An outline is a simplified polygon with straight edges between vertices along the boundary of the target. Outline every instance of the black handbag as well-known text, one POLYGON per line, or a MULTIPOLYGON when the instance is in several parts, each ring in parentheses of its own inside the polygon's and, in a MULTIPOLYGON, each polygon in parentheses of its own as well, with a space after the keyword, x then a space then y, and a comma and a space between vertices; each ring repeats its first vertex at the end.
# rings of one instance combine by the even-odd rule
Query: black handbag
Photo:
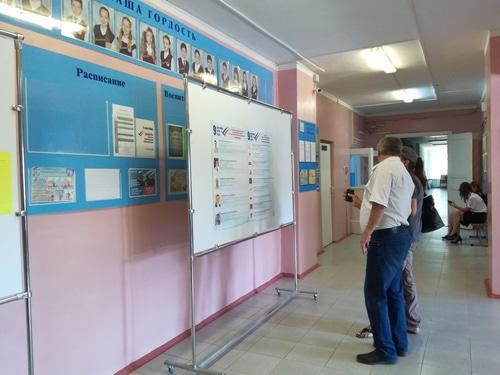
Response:
POLYGON ((434 231, 439 229, 445 226, 438 212, 435 207, 435 203, 432 195, 428 195, 424 197, 422 209, 422 233, 426 233, 434 231))

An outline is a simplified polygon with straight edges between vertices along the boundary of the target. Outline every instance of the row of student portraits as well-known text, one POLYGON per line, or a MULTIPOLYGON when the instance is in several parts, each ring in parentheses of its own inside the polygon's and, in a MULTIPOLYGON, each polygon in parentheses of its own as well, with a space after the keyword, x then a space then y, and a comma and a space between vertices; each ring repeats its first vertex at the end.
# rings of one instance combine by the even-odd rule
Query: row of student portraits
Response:
MULTIPOLYGON (((130 16, 94 0, 62 0, 62 34, 69 37, 92 43, 96 45, 128 56, 137 58, 145 62, 161 66, 162 68, 197 78, 209 83, 257 100, 259 96, 259 77, 227 61, 220 60, 218 65, 215 56, 170 35, 130 16), (136 37, 139 30, 139 38, 136 37)), ((50 17, 52 13, 51 0, 18 0, 22 9, 44 16, 50 17)), ((0 0, 0 2, 12 6, 17 6, 16 0, 0 0)))

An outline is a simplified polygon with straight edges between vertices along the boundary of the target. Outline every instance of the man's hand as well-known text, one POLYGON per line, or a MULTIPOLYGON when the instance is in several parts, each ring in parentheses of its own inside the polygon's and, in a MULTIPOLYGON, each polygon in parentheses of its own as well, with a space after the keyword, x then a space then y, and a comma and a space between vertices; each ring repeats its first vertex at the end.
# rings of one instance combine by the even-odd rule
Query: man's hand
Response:
POLYGON ((362 204, 362 200, 356 195, 354 195, 352 196, 354 208, 355 207, 357 208, 360 209, 362 204))
POLYGON ((360 242, 362 254, 365 255, 366 255, 368 251, 368 247, 371 239, 371 234, 365 230, 363 233, 362 233, 360 242))

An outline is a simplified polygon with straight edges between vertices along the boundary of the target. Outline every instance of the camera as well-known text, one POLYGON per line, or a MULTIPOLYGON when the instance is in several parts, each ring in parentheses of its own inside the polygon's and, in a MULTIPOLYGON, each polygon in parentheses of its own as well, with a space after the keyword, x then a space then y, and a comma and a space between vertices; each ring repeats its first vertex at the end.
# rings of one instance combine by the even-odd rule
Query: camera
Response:
POLYGON ((353 197, 355 194, 353 189, 347 189, 344 194, 344 197, 345 201, 349 202, 353 202, 353 197))

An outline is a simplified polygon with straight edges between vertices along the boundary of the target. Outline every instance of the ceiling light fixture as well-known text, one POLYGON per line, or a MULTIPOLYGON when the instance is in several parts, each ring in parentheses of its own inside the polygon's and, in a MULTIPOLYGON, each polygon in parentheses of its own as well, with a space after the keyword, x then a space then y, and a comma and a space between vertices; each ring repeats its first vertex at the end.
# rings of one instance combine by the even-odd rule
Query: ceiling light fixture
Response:
POLYGON ((397 70, 387 55, 382 47, 376 47, 368 50, 365 56, 368 63, 373 69, 383 71, 388 74, 394 74, 397 70))
POLYGON ((396 98, 397 96, 398 100, 401 100, 406 103, 412 103, 417 97, 416 93, 411 89, 403 89, 396 92, 396 98))

